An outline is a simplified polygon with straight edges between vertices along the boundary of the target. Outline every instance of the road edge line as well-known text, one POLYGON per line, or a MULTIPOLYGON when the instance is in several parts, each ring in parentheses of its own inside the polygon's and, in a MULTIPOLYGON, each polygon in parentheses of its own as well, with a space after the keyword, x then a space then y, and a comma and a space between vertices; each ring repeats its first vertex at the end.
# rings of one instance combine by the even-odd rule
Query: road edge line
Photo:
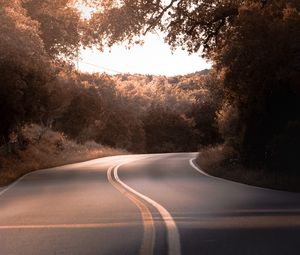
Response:
MULTIPOLYGON (((125 154, 123 155, 115 155, 100 157, 93 159, 77 162, 71 163, 45 168, 43 168, 35 170, 30 171, 22 175, 15 180, 11 183, 7 184, 9 185, 0 186, 0 196, 2 195, 10 189, 12 188, 19 182, 27 176, 41 171, 50 170, 55 170, 58 168, 70 166, 74 165, 83 164, 89 162, 96 161, 100 159, 104 159, 112 157, 127 156, 132 155, 130 154, 125 154)), ((143 155, 145 154, 141 154, 139 155, 143 155)))
POLYGON ((228 179, 215 176, 209 174, 205 172, 197 165, 193 162, 197 158, 191 158, 189 161, 190 165, 197 171, 202 174, 208 177, 219 180, 219 181, 233 183, 241 186, 245 186, 249 188, 259 189, 263 190, 270 191, 289 193, 295 193, 293 192, 286 191, 282 190, 279 190, 268 188, 261 187, 248 184, 235 181, 228 179))
POLYGON ((212 176, 208 174, 202 170, 193 162, 196 158, 191 158, 189 161, 190 164, 195 170, 208 177, 212 177, 217 178, 217 177, 212 176))
POLYGON ((16 180, 12 183, 7 186, 1 191, 0 192, 0 196, 4 195, 4 193, 5 193, 9 190, 15 186, 28 175, 32 172, 28 172, 30 173, 25 173, 27 174, 23 175, 16 180))

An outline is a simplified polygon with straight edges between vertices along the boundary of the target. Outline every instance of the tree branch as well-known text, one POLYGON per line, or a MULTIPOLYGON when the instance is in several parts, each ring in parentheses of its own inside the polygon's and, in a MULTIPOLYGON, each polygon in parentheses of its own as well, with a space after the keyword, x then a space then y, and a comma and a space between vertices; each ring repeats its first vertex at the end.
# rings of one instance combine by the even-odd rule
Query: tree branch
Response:
POLYGON ((217 41, 217 37, 219 33, 219 32, 224 25, 225 25, 226 21, 226 18, 228 17, 224 17, 216 28, 212 33, 208 34, 208 35, 205 40, 204 43, 203 42, 205 48, 209 48, 208 43, 214 36, 217 41))
POLYGON ((144 33, 144 35, 148 33, 152 28, 156 26, 161 19, 165 13, 167 11, 172 7, 174 3, 178 1, 179 0, 171 0, 171 2, 164 8, 162 10, 158 15, 158 16, 154 18, 155 17, 153 17, 155 13, 153 13, 152 18, 151 16, 150 21, 151 19, 153 20, 152 24, 149 25, 146 29, 144 33))
MULTIPOLYGON (((231 8, 221 13, 223 14, 214 17, 211 21, 207 22, 203 21, 204 20, 198 21, 194 19, 193 20, 194 24, 193 25, 187 32, 189 34, 191 34, 194 30, 196 27, 201 26, 211 27, 214 24, 221 21, 222 26, 225 25, 225 22, 227 18, 238 15, 238 8, 231 8)), ((217 27, 217 32, 219 32, 221 28, 217 27)), ((190 20, 192 19, 191 17, 190 20)))

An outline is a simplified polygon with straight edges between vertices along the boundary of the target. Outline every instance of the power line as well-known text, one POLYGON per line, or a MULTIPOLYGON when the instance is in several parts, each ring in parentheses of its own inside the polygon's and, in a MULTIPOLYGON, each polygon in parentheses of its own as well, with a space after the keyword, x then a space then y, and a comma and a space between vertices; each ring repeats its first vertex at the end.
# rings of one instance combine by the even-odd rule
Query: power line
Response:
POLYGON ((110 68, 97 65, 95 65, 95 64, 82 61, 77 61, 80 63, 81 63, 95 67, 100 68, 104 70, 112 72, 121 74, 123 73, 125 73, 114 69, 112 69, 110 68))

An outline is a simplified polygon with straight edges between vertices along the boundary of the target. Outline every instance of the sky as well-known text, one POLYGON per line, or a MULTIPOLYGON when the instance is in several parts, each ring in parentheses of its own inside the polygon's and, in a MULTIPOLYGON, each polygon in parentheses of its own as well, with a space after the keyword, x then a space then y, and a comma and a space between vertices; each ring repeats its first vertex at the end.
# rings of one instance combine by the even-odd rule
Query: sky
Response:
MULTIPOLYGON (((148 34, 144 39, 144 45, 136 45, 127 50, 126 44, 115 45, 110 49, 108 48, 101 52, 96 49, 91 49, 81 50, 78 63, 79 70, 90 73, 97 72, 105 72, 110 74, 123 73, 132 73, 162 75, 170 76, 177 75, 182 75, 206 69, 211 67, 211 65, 201 58, 199 53, 190 55, 185 51, 179 49, 172 53, 169 45, 165 43, 162 34, 148 34)), ((78 6, 84 18, 90 18, 92 10, 81 5, 78 6)))
POLYGON ((170 47, 166 44, 161 36, 155 34, 151 34, 146 36, 144 45, 138 45, 134 46, 130 49, 126 49, 125 45, 120 45, 114 46, 109 50, 108 48, 103 52, 93 49, 82 50, 79 59, 79 69, 84 72, 104 72, 112 74, 118 73, 133 73, 148 74, 172 76, 173 75, 182 75, 202 70, 210 67, 210 65, 197 54, 190 55, 186 52, 182 50, 177 50, 172 54, 170 47))

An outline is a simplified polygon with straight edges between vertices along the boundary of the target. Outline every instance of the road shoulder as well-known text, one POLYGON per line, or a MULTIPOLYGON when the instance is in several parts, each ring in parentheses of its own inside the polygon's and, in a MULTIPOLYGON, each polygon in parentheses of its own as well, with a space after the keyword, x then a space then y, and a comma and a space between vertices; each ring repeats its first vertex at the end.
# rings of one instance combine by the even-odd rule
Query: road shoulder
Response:
POLYGON ((299 175, 286 175, 269 172, 263 169, 250 169, 238 164, 226 164, 217 158, 218 157, 207 159, 207 155, 203 155, 200 153, 197 158, 193 161, 199 169, 207 175, 217 178, 241 184, 259 188, 269 189, 292 192, 300 192, 300 180, 299 175))

